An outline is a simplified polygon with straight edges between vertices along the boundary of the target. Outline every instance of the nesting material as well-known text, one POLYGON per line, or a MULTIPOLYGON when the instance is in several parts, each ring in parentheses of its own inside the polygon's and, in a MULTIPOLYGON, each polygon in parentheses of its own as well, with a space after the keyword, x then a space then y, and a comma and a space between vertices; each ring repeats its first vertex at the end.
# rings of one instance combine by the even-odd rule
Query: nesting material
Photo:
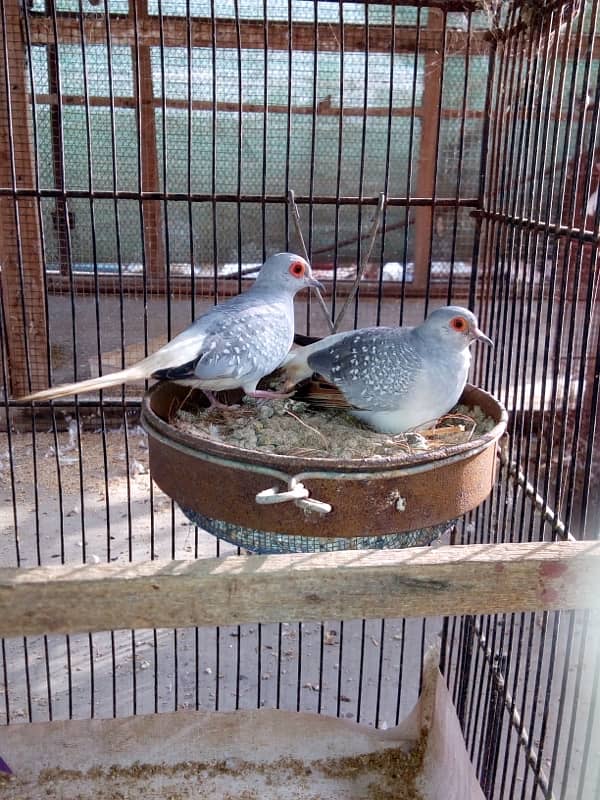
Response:
POLYGON ((312 458, 330 458, 339 460, 372 459, 378 460, 430 451, 443 447, 468 442, 491 430, 496 424, 478 407, 472 408, 460 405, 422 431, 394 435, 378 433, 367 428, 343 410, 333 409, 314 410, 305 403, 291 400, 278 400, 259 403, 246 397, 241 406, 225 410, 185 406, 174 413, 170 423, 175 427, 197 437, 227 444, 247 450, 312 458))
POLYGON ((411 714, 396 728, 380 731, 343 720, 313 714, 271 710, 252 710, 233 712, 179 712, 119 719, 41 723, 9 726, 0 732, 0 747, 15 776, 4 781, 1 789, 4 800, 56 797, 65 800, 109 800, 139 796, 152 800, 367 800, 484 800, 467 753, 460 727, 448 690, 437 668, 438 654, 434 649, 425 659, 422 694, 411 714))

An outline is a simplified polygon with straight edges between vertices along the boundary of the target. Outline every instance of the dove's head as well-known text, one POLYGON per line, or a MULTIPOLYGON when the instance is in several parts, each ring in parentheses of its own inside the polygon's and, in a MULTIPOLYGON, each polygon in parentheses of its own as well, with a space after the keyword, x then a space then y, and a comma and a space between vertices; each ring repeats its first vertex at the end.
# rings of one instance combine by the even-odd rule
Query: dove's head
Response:
POLYGON ((457 306, 447 306, 434 310, 421 326, 424 335, 434 337, 437 341, 441 339, 450 346, 455 346, 458 350, 462 350, 474 342, 481 341, 493 347, 492 341, 479 329, 476 316, 470 310, 457 306))
POLYGON ((292 253, 278 253, 268 258, 262 266, 256 280, 256 284, 275 291, 285 291, 294 295, 303 288, 312 287, 323 289, 322 284, 313 277, 310 265, 304 258, 292 253))

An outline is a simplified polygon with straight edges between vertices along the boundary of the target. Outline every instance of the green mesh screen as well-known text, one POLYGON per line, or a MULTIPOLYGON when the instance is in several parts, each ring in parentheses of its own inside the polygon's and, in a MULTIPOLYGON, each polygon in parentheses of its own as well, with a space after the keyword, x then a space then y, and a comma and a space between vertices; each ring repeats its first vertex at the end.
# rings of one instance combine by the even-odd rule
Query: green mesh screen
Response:
MULTIPOLYGON (((284 246, 289 230, 284 209, 255 201, 263 196, 284 198, 291 188, 297 196, 331 198, 331 202, 300 211, 312 250, 325 262, 336 257, 342 262, 356 262, 358 227, 366 228, 373 210, 335 206, 335 198, 376 197, 381 190, 398 199, 419 195, 420 143, 425 123, 420 113, 429 69, 425 52, 391 52, 392 37, 413 30, 418 21, 423 37, 428 19, 427 9, 346 3, 270 0, 167 0, 148 4, 149 16, 198 18, 262 22, 266 19, 285 26, 321 24, 318 49, 305 39, 301 49, 217 46, 187 47, 184 25, 181 46, 148 46, 150 96, 143 96, 144 109, 154 107, 150 123, 140 110, 142 46, 132 33, 131 43, 89 44, 60 44, 57 51, 58 86, 52 87, 53 46, 31 47, 30 78, 36 99, 34 121, 40 188, 64 187, 68 191, 135 195, 141 188, 140 162, 145 163, 149 154, 142 152, 140 119, 154 142, 154 183, 144 187, 158 193, 150 223, 160 227, 169 265, 260 261, 264 252, 284 246), (341 22, 359 29, 366 24, 389 37, 367 52, 345 47, 334 36, 323 43, 327 25, 341 22), (63 95, 60 111, 51 102, 56 87, 63 95), (240 196, 240 204, 219 195, 240 196)), ((141 205, 134 198, 68 199, 69 220, 50 198, 41 203, 47 262, 51 270, 69 260, 74 269, 138 268, 144 260, 141 205)), ((488 56, 452 52, 444 54, 438 151, 433 197, 451 201, 478 196, 488 68, 488 56)), ((452 259, 468 266, 474 249, 475 223, 467 211, 437 207, 434 216, 432 270, 434 277, 452 259)), ((384 262, 409 262, 405 277, 412 278, 415 210, 390 206, 386 216, 386 236, 380 254, 384 262)), ((55 10, 97 15, 110 36, 103 5, 61 0, 55 10)), ((448 33, 469 28, 467 14, 451 12, 446 20, 448 33)), ((484 12, 471 17, 471 31, 484 28, 489 17, 484 12)), ((108 7, 113 14, 128 13, 128 3, 114 0, 108 7)))

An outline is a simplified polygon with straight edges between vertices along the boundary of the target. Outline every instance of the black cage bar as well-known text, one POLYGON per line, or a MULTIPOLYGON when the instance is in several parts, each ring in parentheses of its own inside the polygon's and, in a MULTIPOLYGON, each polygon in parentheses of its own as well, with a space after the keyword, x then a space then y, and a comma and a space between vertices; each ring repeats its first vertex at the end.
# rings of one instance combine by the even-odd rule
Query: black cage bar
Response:
MULTIPOLYGON (((600 348, 598 307, 600 51, 598 2, 374 2, 250 0, 1 0, 0 80, 1 356, 0 565, 7 566, 221 556, 236 550, 191 525, 149 479, 146 438, 138 423, 141 385, 27 408, 15 399, 27 391, 120 368, 157 348, 211 304, 248 286, 250 269, 274 251, 300 248, 290 208, 293 193, 313 267, 323 282, 332 319, 348 294, 367 247, 368 232, 381 192, 385 197, 384 219, 346 326, 417 324, 435 307, 452 303, 471 307, 495 343, 494 353, 479 353, 472 378, 503 401, 511 420, 498 483, 490 499, 456 526, 455 543, 489 543, 598 537, 600 526, 598 415, 600 348)), ((5 723, 117 716, 188 708, 225 710, 263 706, 316 711, 378 726, 397 724, 417 697, 422 654, 442 634, 442 664, 482 786, 488 798, 595 798, 600 796, 598 681, 600 658, 597 614, 582 611, 419 620, 373 620, 123 632, 3 640, 0 652, 0 719, 5 723)), ((329 332, 318 305, 308 302, 297 314, 298 332, 318 336, 329 332)))

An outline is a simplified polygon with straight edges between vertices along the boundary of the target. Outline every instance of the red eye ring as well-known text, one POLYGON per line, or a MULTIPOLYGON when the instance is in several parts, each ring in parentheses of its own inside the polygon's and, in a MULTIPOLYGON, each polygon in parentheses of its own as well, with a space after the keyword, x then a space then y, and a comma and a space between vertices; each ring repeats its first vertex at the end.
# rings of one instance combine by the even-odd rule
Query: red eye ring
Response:
POLYGON ((305 263, 300 261, 296 261, 291 264, 289 268, 290 274, 297 278, 301 278, 304 277, 306 271, 306 267, 305 263))
POLYGON ((458 316, 450 320, 450 327, 454 330, 458 332, 464 333, 468 331, 469 327, 467 320, 463 317, 458 316))

